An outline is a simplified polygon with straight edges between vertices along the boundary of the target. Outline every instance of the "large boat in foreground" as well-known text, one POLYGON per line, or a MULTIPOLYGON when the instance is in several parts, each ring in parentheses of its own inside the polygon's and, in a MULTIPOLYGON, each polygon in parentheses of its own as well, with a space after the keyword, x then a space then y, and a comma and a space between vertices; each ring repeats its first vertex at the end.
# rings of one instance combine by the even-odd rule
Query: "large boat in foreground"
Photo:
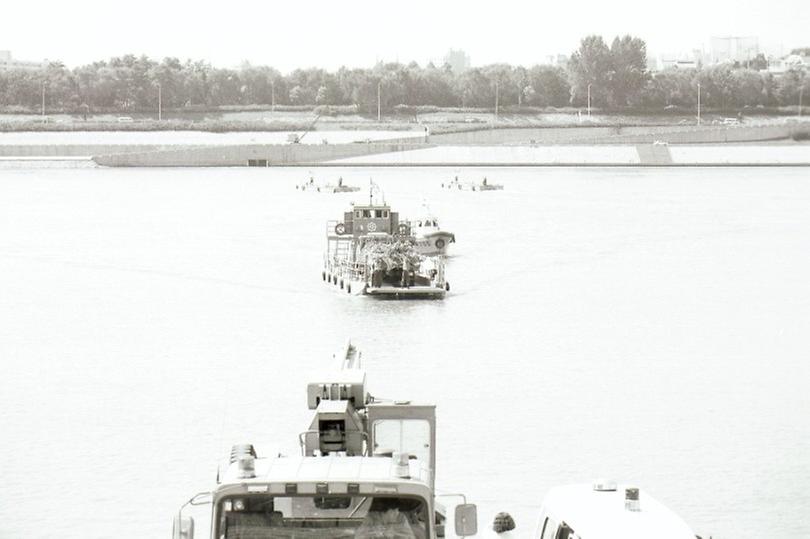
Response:
POLYGON ((195 525, 192 506, 210 504, 208 521, 202 520, 199 537, 214 539, 432 539, 448 536, 451 529, 456 537, 471 537, 477 535, 477 508, 462 495, 438 494, 436 487, 436 405, 405 400, 389 401, 372 397, 367 390, 361 353, 348 341, 346 346, 336 354, 334 367, 307 385, 307 405, 314 414, 308 428, 298 435, 301 455, 284 455, 268 450, 263 453, 252 444, 233 445, 228 459, 217 469, 216 482, 209 490, 192 497, 178 510, 173 523, 173 539, 194 539, 195 525))
POLYGON ((417 239, 413 236, 410 223, 400 222, 398 212, 391 211, 391 207, 384 202, 376 204, 371 194, 368 204, 356 204, 344 214, 343 221, 332 220, 327 223, 327 247, 322 275, 323 280, 357 296, 361 294, 399 298, 410 297, 427 297, 442 298, 450 288, 445 276, 445 257, 441 254, 423 254, 417 247, 417 239))

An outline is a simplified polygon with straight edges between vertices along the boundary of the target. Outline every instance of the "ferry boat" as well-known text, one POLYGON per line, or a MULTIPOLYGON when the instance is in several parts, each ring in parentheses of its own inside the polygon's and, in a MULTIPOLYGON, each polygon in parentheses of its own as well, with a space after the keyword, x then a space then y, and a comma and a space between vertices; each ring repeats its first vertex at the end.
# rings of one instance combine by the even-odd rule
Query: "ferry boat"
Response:
POLYGON ((455 176, 450 182, 442 184, 442 187, 448 189, 466 190, 473 191, 486 191, 503 190, 503 184, 494 184, 488 181, 487 177, 484 177, 480 183, 470 182, 463 182, 459 180, 458 176, 455 176))
POLYGON ((398 212, 394 212, 385 202, 376 203, 371 193, 368 204, 354 204, 341 221, 333 220, 327 222, 327 247, 324 259, 323 280, 336 286, 350 294, 379 296, 399 298, 410 297, 425 297, 442 298, 450 288, 445 276, 445 257, 440 254, 427 255, 420 253, 409 223, 400 221, 398 212))
POLYGON ((646 493, 631 485, 620 485, 613 481, 600 480, 592 484, 565 485, 552 488, 544 499, 534 539, 650 539, 695 539, 696 536, 682 518, 646 493))
POLYGON ((455 243, 455 234, 441 229, 437 219, 430 211, 426 204, 423 204, 424 212, 421 218, 412 220, 408 223, 412 233, 416 241, 415 246, 419 253, 425 255, 446 255, 450 243, 455 243))
POLYGON ((360 191, 360 187, 344 184, 342 176, 341 178, 340 176, 335 184, 329 183, 322 184, 315 181, 314 177, 310 176, 309 180, 301 184, 296 185, 296 189, 303 191, 312 191, 328 193, 332 193, 355 192, 360 191))
POLYGON ((376 398, 369 393, 360 352, 350 342, 334 356, 333 367, 323 372, 306 386, 306 403, 312 414, 308 429, 297 435, 301 455, 284 455, 271 448, 263 449, 250 443, 233 445, 229 456, 217 467, 216 482, 184 503, 173 517, 172 539, 245 539, 249 538, 264 539, 434 539, 448 536, 473 537, 478 533, 477 507, 462 494, 442 494, 436 487, 437 451, 436 404, 376 398), (210 505, 210 510, 195 512, 193 506, 210 505), (200 525, 195 531, 195 515, 200 525), (451 513, 448 503, 455 505, 451 513))

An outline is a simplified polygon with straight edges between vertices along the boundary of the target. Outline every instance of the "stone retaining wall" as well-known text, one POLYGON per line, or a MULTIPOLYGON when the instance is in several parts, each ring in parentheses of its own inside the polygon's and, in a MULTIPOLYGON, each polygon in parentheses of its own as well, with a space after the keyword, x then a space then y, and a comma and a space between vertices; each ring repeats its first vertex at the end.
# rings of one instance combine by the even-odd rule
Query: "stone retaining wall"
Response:
POLYGON ((259 163, 263 166, 310 164, 358 156, 386 153, 395 153, 411 150, 428 148, 432 145, 417 143, 381 143, 370 143, 314 145, 293 144, 275 145, 250 145, 185 147, 133 153, 114 153, 97 155, 93 158, 97 164, 107 166, 157 166, 161 167, 182 166, 246 166, 259 163))

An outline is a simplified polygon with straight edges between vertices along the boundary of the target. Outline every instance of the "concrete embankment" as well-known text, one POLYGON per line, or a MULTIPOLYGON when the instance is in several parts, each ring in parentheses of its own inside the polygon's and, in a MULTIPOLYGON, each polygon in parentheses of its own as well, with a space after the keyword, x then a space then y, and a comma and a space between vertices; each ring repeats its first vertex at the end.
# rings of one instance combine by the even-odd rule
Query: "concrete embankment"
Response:
POLYGON ((671 143, 714 143, 768 141, 788 138, 793 128, 790 124, 774 125, 708 126, 636 126, 532 128, 504 128, 437 134, 430 135, 429 142, 433 144, 460 145, 472 144, 479 145, 514 144, 621 144, 639 144, 660 141, 671 143))
POLYGON ((127 153, 138 153, 159 151, 165 147, 163 145, 121 144, 0 144, 0 157, 90 157, 96 155, 127 153))
POLYGON ((261 141, 221 141, 217 144, 195 143, 190 140, 172 144, 147 144, 140 140, 128 140, 124 143, 61 144, 58 137, 52 142, 0 144, 0 159, 76 157, 92 158, 99 165, 120 167, 223 166, 439 166, 443 165, 462 166, 615 166, 808 165, 808 145, 796 144, 757 145, 752 142, 787 138, 797 124, 751 125, 731 127, 707 126, 597 127, 492 129, 431 135, 428 143, 408 138, 401 140, 380 140, 376 142, 316 144, 286 144, 261 141), (735 143, 750 143, 744 150, 735 149, 735 143), (703 150, 688 149, 696 144, 706 146, 703 150))
POLYGON ((431 148, 430 144, 416 143, 381 143, 368 143, 307 145, 301 144, 267 145, 259 144, 245 145, 166 148, 154 151, 94 155, 94 161, 100 165, 109 166, 155 166, 159 167, 188 166, 210 167, 219 166, 275 166, 310 165, 359 156, 366 156, 376 154, 397 154, 413 150, 431 148))
POLYGON ((498 146, 434 146, 426 144, 373 144, 319 145, 289 145, 271 146, 261 145, 188 148, 147 152, 95 156, 95 163, 106 166, 382 166, 738 166, 810 166, 810 144, 759 145, 692 145, 634 144, 498 146))
POLYGON ((442 146, 397 153, 373 155, 343 159, 320 165, 347 166, 591 166, 595 167, 628 166, 810 166, 810 144, 780 145, 646 145, 557 145, 513 146, 442 146))

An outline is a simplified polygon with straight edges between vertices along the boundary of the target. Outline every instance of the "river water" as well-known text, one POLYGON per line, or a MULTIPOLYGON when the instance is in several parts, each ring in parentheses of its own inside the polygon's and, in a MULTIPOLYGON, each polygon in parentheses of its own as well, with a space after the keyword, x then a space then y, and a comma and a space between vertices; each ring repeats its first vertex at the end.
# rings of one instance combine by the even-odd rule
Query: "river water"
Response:
POLYGON ((0 460, 0 537, 167 537, 173 512, 190 496, 213 485, 216 461, 235 443, 251 441, 266 455, 276 443, 289 454, 297 450, 296 435, 310 425, 304 386, 328 364, 331 354, 349 335, 364 352, 370 391, 380 397, 435 402, 438 406, 438 482, 445 492, 462 492, 479 505, 480 527, 488 527, 495 512, 506 509, 516 517, 518 537, 530 537, 543 495, 550 486, 607 477, 634 483, 676 511, 701 535, 732 539, 810 537, 810 179, 805 168, 647 169, 512 169, 354 168, 311 170, 318 179, 364 184, 373 176, 394 208, 415 216, 424 197, 457 240, 447 269, 452 291, 444 301, 383 301, 346 295, 320 282, 325 220, 339 218, 354 196, 296 192, 294 185, 310 175, 306 169, 110 169, 6 168, 0 171, 0 460), (438 186, 452 175, 506 184, 502 192, 447 192, 438 186))

